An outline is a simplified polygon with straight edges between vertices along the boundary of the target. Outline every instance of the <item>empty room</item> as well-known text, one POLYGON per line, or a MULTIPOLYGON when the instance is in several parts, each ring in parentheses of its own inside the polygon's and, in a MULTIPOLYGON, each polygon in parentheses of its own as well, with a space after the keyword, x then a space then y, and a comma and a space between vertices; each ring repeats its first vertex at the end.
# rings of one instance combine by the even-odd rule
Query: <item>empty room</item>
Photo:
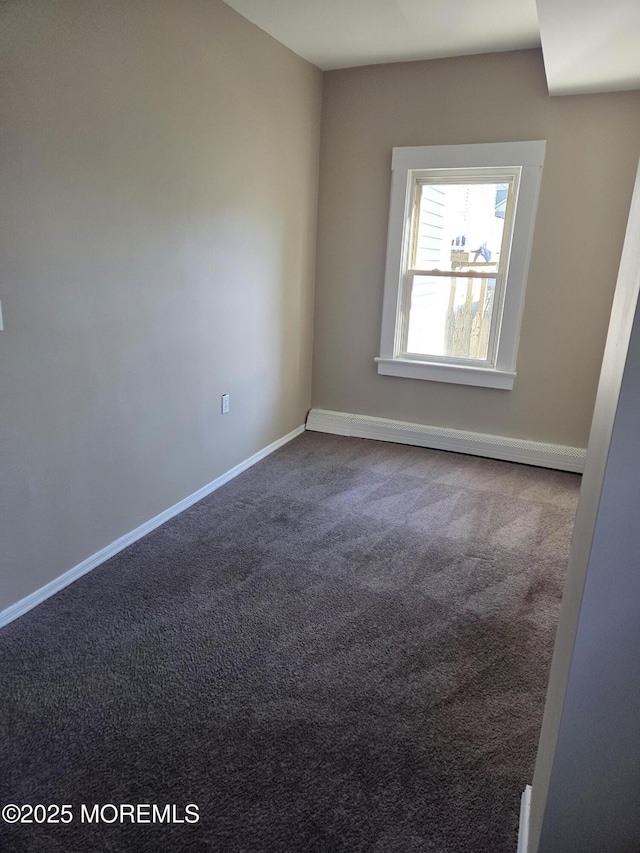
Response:
POLYGON ((218 851, 224 853, 624 853, 640 849, 640 725, 639 528, 640 292, 640 10, 631 0, 481 0, 2 0, 0 21, 0 849, 8 851, 218 851))

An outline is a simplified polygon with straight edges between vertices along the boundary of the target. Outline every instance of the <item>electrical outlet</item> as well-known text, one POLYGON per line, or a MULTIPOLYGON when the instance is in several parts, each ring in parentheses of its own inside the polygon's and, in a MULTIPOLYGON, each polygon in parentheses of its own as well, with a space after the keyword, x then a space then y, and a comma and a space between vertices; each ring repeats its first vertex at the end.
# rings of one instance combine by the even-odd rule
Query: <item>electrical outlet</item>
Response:
POLYGON ((229 412, 229 394, 223 394, 221 398, 221 414, 225 414, 229 412))

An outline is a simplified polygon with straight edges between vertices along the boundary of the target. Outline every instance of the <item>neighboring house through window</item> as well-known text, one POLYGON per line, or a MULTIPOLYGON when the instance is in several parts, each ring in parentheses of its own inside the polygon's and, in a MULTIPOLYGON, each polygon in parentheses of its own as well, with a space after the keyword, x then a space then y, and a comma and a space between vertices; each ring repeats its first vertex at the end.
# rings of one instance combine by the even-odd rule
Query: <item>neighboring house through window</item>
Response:
POLYGON ((511 389, 516 375, 516 356, 540 181, 546 143, 542 141, 489 144, 394 148, 380 357, 376 359, 379 374, 511 389))

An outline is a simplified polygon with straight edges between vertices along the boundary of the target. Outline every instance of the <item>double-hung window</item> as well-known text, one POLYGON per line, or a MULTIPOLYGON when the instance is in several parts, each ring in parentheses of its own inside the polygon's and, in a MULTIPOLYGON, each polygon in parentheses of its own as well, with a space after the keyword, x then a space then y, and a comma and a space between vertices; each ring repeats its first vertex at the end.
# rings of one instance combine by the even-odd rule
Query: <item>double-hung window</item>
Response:
POLYGON ((516 360, 525 289, 545 146, 545 141, 403 148, 393 148, 391 193, 380 357, 376 359, 379 374, 511 389, 516 375, 516 360))

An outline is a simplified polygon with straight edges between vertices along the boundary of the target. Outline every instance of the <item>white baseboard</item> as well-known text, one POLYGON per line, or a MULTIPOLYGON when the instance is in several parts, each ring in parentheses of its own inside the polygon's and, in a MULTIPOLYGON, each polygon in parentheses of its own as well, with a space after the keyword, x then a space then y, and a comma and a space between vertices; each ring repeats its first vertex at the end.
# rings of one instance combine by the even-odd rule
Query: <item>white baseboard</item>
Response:
POLYGON ((113 542, 31 594, 0 612, 0 629, 21 616, 130 545, 202 499, 305 431, 304 424, 264 448, 200 489, 113 542))
POLYGON ((336 412, 313 408, 309 414, 306 426, 307 430, 413 445, 488 457, 537 466, 582 473, 586 453, 585 449, 518 439, 494 435, 405 422, 376 417, 336 412))
POLYGON ((529 831, 529 823, 531 796, 531 786, 527 785, 522 793, 521 800, 520 816, 518 842, 517 853, 527 853, 528 849, 529 831))

